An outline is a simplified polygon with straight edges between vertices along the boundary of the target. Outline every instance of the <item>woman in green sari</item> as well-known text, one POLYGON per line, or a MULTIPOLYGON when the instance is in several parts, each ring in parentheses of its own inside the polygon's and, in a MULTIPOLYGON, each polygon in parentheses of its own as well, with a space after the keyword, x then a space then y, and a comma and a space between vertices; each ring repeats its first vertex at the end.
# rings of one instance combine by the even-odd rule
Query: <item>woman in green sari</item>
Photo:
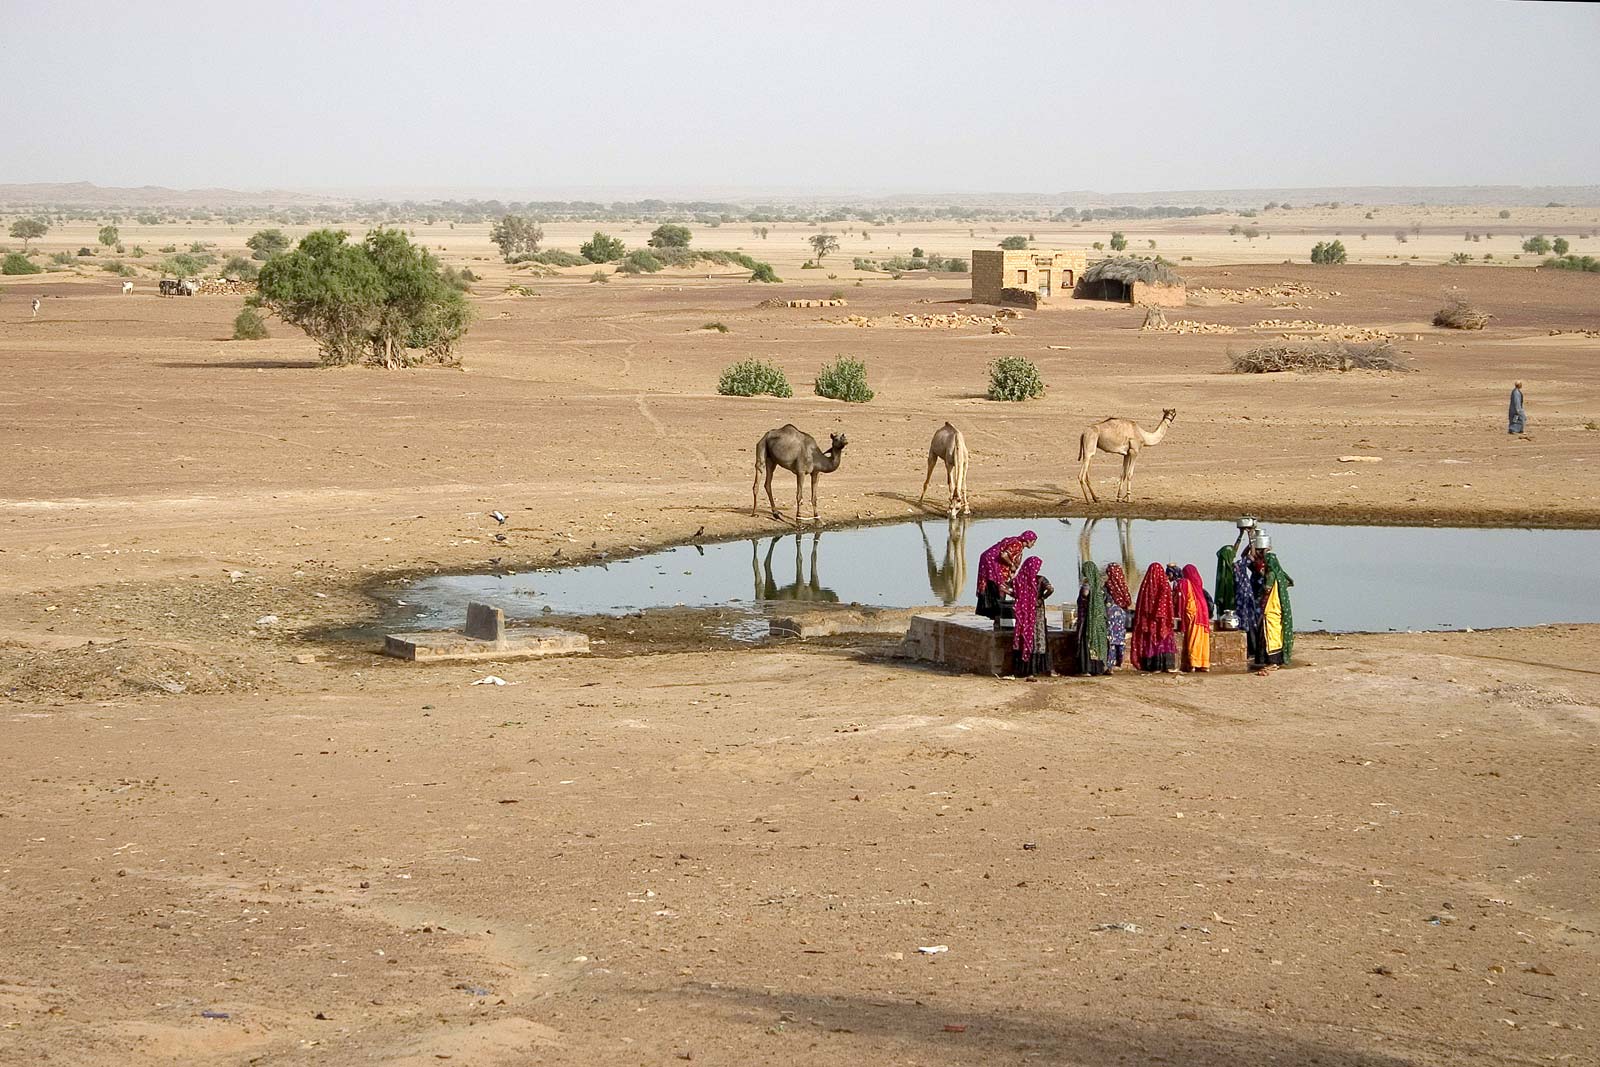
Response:
POLYGON ((1082 675, 1100 675, 1108 673, 1108 631, 1104 588, 1099 568, 1091 561, 1084 561, 1081 566, 1080 590, 1078 595, 1075 628, 1077 651, 1077 674, 1082 675))

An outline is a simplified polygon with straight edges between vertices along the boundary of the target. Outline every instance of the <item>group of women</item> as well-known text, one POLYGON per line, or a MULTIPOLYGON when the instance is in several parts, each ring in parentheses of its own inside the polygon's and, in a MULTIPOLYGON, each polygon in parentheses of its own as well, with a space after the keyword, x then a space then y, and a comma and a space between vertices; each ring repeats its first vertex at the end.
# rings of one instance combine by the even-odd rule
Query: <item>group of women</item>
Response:
MULTIPOLYGON (((1215 597, 1207 591, 1197 566, 1152 563, 1144 575, 1135 600, 1121 564, 1111 563, 1103 569, 1087 559, 1081 564, 1073 632, 1077 675, 1104 675, 1125 665, 1147 672, 1209 671, 1211 664, 1211 635, 1215 618, 1225 612, 1234 613, 1245 630, 1252 668, 1272 668, 1288 662, 1294 642, 1288 590, 1293 583, 1264 542, 1259 548, 1254 540, 1240 556, 1237 543, 1219 550, 1215 597)), ((1032 530, 996 542, 980 556, 977 580, 977 611, 1000 627, 1008 620, 1013 621, 1013 660, 1017 677, 1052 674, 1045 603, 1056 591, 1042 572, 1042 559, 1026 554, 1038 541, 1032 530)))

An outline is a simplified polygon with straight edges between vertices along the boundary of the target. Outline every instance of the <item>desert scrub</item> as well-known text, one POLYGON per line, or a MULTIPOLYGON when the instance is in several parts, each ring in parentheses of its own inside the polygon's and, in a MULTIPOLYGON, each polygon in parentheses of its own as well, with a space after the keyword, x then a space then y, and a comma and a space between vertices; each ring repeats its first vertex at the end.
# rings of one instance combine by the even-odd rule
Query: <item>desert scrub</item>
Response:
POLYGON ((814 388, 816 394, 831 399, 854 403, 866 403, 873 399, 874 394, 867 384, 865 363, 859 360, 841 356, 821 369, 816 376, 814 388))
POLYGON ((772 284, 781 282, 781 278, 776 275, 774 270, 770 264, 763 262, 758 262, 753 270, 749 281, 772 284))
POLYGON ((988 366, 990 380, 987 395, 988 399, 999 401, 1023 401, 1040 397, 1045 393, 1045 385, 1035 364, 1026 358, 1015 356, 1004 356, 993 360, 988 366))
POLYGON ((42 273, 42 268, 32 263, 21 253, 9 252, 0 263, 0 274, 9 275, 28 275, 42 273))
POLYGON ((730 366, 722 372, 718 385, 718 393, 722 395, 741 396, 769 395, 782 398, 793 397, 792 389, 782 370, 772 363, 753 359, 746 359, 730 366))
POLYGON ((260 340, 268 337, 265 321, 257 310, 251 307, 246 307, 239 312, 234 321, 233 340, 260 340))
POLYGON ((623 259, 617 268, 617 272, 628 274, 655 273, 663 269, 663 263, 658 257, 649 251, 641 249, 630 253, 623 259))
POLYGON ((1438 327, 1465 330, 1483 330, 1491 316, 1470 303, 1465 293, 1454 289, 1445 291, 1444 295, 1445 305, 1433 315, 1432 324, 1438 327))
POLYGON ((729 328, 723 323, 719 321, 713 321, 702 324, 701 331, 710 331, 725 334, 729 332, 729 328))
POLYGON ((604 270, 596 270, 590 276, 589 281, 592 283, 609 284, 609 277, 604 270))

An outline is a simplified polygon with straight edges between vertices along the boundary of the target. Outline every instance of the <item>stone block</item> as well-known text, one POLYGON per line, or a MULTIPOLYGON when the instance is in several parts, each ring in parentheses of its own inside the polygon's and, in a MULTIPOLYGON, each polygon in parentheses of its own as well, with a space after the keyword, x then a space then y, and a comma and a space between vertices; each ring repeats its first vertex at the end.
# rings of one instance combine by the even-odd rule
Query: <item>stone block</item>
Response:
POLYGON ((482 603, 468 603, 465 632, 468 637, 488 641, 500 641, 504 639, 505 633, 504 614, 502 610, 482 603))
POLYGON ((384 654, 414 662, 439 662, 507 659, 588 653, 589 641, 586 635, 549 627, 527 627, 509 631, 498 641, 482 640, 457 631, 435 631, 386 635, 384 654))

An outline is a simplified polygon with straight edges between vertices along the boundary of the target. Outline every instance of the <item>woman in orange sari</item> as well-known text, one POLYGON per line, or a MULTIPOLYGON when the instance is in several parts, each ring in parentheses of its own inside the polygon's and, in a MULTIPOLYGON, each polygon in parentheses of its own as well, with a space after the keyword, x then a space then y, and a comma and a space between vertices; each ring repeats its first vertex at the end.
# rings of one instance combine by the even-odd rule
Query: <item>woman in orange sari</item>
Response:
POLYGON ((1184 654, 1185 670, 1209 671, 1210 662, 1211 626, 1210 609, 1200 573, 1193 564, 1184 566, 1180 608, 1183 620, 1184 654))

